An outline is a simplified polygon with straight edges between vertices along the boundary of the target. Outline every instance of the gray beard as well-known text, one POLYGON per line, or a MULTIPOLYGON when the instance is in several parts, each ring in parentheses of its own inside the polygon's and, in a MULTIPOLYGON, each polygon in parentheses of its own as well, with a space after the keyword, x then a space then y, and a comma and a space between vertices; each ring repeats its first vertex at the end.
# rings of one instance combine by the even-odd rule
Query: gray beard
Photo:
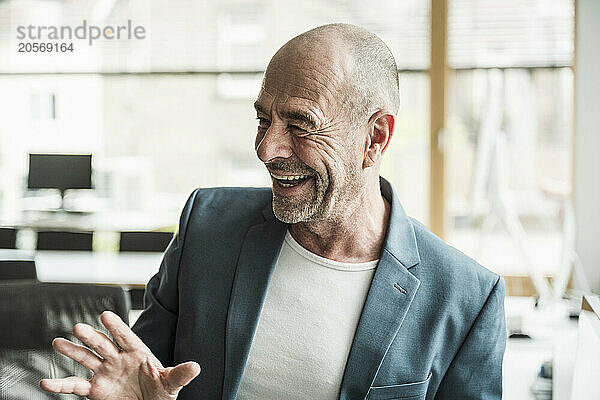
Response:
MULTIPOLYGON (((292 198, 279 195, 273 191, 273 195, 272 206, 275 217, 282 222, 289 224, 293 224, 303 222, 315 222, 328 220, 341 216, 337 214, 344 212, 340 209, 334 209, 345 203, 344 199, 353 198, 360 192, 360 188, 363 184, 359 178, 359 172, 350 170, 344 173, 340 186, 337 191, 333 191, 331 178, 327 176, 327 180, 321 179, 320 175, 316 173, 312 174, 314 180, 312 183, 312 190, 300 199, 296 197, 292 198)), ((293 171, 306 171, 301 168, 288 168, 293 171)), ((279 164, 279 169, 286 170, 285 165, 279 164)))
POLYGON ((292 199, 288 197, 281 196, 273 192, 273 211, 277 219, 288 224, 293 224, 301 222, 307 222, 316 221, 324 219, 327 213, 327 203, 331 202, 326 200, 326 189, 320 180, 315 177, 312 193, 300 199, 292 199))

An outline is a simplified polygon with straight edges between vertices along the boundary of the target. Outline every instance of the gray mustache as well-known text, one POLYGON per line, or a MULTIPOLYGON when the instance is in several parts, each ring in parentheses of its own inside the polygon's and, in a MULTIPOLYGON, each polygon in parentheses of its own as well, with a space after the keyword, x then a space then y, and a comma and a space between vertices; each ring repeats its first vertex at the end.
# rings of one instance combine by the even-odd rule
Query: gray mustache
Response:
POLYGON ((309 175, 313 176, 317 175, 316 171, 309 167, 305 164, 298 161, 292 161, 274 160, 264 164, 268 170, 275 170, 283 172, 291 172, 305 175, 309 175))

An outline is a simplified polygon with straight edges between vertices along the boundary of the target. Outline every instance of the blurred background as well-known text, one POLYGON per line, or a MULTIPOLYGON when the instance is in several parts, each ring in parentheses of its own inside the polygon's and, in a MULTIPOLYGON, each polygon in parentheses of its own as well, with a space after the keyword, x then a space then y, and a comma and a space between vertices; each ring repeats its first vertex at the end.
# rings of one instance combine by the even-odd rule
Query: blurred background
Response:
POLYGON ((269 186, 271 180, 252 149, 257 124, 253 107, 264 70, 272 54, 291 37, 323 23, 342 22, 357 24, 379 35, 391 49, 398 63, 402 103, 393 140, 384 160, 382 175, 393 183, 408 214, 428 225, 437 234, 491 270, 503 275, 507 283, 508 346, 505 361, 505 399, 572 398, 578 334, 577 318, 582 295, 600 292, 599 253, 596 247, 599 161, 593 152, 600 150, 596 128, 600 2, 593 0, 429 0, 377 1, 173 0, 5 0, 0 2, 0 226, 13 230, 17 257, 36 260, 39 281, 123 284, 140 291, 161 261, 142 249, 147 267, 139 267, 141 259, 120 259, 124 231, 174 232, 183 203, 194 188, 213 186, 269 186), (145 39, 129 40, 31 40, 17 38, 18 26, 80 26, 85 19, 88 25, 115 26, 131 24, 145 28, 145 39), (40 231, 90 233, 90 249, 40 248, 40 231), (27 42, 73 43, 73 52, 17 52, 20 45, 27 42), (96 265, 93 272, 81 263, 96 265))

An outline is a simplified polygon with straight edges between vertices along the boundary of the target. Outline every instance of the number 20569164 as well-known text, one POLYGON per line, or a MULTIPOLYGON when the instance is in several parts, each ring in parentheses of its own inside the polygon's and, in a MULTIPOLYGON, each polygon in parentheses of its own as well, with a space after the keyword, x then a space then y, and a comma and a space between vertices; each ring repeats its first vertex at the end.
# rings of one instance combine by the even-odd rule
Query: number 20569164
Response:
POLYGON ((50 43, 52 42, 45 43, 27 42, 18 43, 18 52, 36 53, 51 52, 63 52, 74 52, 73 43, 50 43))

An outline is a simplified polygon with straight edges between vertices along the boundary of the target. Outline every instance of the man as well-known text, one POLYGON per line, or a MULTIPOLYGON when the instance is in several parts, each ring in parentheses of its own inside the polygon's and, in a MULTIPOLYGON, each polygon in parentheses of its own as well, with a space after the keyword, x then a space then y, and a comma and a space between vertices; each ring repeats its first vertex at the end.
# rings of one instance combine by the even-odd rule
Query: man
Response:
POLYGON ((255 150, 272 177, 273 189, 203 188, 193 192, 182 213, 178 233, 166 251, 159 273, 147 283, 146 308, 131 331, 116 315, 106 312, 101 318, 116 342, 85 325, 77 324, 73 332, 97 353, 57 338, 53 347, 94 371, 93 379, 71 378, 42 381, 42 387, 50 391, 85 395, 90 398, 181 399, 501 399, 501 370, 506 338, 503 307, 504 281, 440 240, 420 224, 406 216, 389 183, 379 177, 380 162, 392 135, 399 103, 397 67, 389 50, 377 36, 352 25, 334 24, 316 28, 289 41, 274 56, 267 69, 255 107, 259 118, 255 150))

